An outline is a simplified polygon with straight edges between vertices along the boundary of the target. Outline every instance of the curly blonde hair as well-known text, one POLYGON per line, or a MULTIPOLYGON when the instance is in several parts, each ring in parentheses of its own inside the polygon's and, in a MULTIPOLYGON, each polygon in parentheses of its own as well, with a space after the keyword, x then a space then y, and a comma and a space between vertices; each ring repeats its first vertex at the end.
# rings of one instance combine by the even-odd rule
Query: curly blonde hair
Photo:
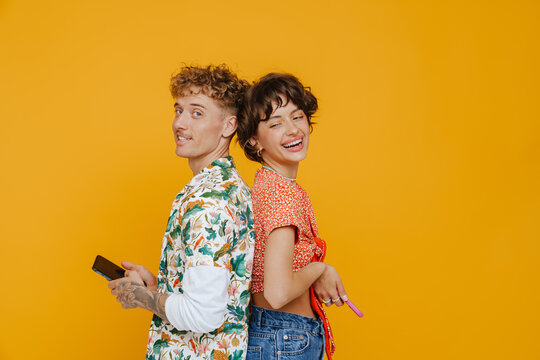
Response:
POLYGON ((223 107, 231 110, 236 114, 242 105, 244 94, 249 86, 248 82, 241 79, 224 64, 218 65, 210 65, 206 67, 190 66, 183 66, 180 71, 172 76, 170 82, 170 89, 171 93, 174 98, 196 93, 201 93, 214 99, 223 107))

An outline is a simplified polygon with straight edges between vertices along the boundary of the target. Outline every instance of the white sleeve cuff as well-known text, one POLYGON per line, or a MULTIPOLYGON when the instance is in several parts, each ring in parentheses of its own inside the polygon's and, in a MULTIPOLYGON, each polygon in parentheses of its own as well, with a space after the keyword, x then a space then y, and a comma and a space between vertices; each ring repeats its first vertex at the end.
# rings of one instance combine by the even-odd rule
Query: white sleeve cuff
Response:
POLYGON ((227 292, 229 285, 229 272, 224 268, 212 266, 197 266, 187 268, 184 274, 182 284, 183 294, 174 294, 168 297, 165 304, 165 313, 170 323, 178 330, 188 330, 199 333, 206 333, 214 330, 218 328, 223 324, 227 310, 227 303, 228 301, 227 292))

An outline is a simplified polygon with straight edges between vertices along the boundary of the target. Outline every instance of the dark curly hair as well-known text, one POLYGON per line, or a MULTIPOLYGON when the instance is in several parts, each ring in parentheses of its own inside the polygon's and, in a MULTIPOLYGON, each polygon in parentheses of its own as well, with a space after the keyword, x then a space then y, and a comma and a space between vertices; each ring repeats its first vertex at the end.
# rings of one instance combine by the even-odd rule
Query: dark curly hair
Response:
POLYGON ((240 145, 249 159, 258 162, 262 162, 262 158, 257 153, 257 149, 249 143, 250 139, 257 134, 258 125, 262 121, 266 121, 271 115, 274 109, 273 105, 275 104, 279 107, 285 105, 290 101, 300 108, 305 113, 311 131, 313 123, 311 119, 313 115, 318 109, 318 104, 317 100, 309 87, 304 87, 300 81, 294 76, 290 74, 270 73, 257 81, 246 91, 244 99, 244 106, 238 117, 238 121, 237 138, 240 145))
POLYGON ((232 111, 236 114, 241 107, 245 92, 249 86, 248 82, 241 79, 224 64, 216 65, 210 65, 206 67, 190 66, 183 66, 180 71, 172 76, 170 82, 170 92, 174 98, 200 92, 214 99, 224 107, 232 111))

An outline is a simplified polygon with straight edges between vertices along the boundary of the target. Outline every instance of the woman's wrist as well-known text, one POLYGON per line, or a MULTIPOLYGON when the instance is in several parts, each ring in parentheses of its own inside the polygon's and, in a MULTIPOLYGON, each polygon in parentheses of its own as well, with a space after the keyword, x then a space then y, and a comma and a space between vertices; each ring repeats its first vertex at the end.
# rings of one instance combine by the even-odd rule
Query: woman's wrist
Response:
POLYGON ((312 266, 314 272, 316 272, 316 279, 320 277, 326 270, 328 267, 328 265, 326 263, 322 262, 313 262, 309 265, 312 266))

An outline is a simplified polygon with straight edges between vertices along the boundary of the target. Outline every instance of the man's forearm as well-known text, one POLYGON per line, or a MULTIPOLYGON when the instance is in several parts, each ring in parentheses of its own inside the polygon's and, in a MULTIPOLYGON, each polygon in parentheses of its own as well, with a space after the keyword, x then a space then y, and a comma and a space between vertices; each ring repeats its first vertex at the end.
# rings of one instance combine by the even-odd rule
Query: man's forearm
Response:
POLYGON ((168 321, 165 311, 165 303, 170 294, 163 294, 152 291, 143 285, 133 281, 120 283, 117 289, 118 294, 118 298, 126 308, 133 308, 138 307, 146 309, 150 311, 166 321, 168 321))

